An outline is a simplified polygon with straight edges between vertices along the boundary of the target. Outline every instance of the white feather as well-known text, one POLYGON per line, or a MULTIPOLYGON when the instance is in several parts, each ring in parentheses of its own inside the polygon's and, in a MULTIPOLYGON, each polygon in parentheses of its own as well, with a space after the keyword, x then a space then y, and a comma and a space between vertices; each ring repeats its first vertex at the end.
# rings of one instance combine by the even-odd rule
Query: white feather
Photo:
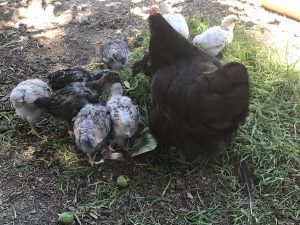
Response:
POLYGON ((40 120, 40 119, 42 115, 45 111, 45 109, 37 107, 37 106, 32 103, 38 98, 43 97, 49 97, 50 95, 50 89, 48 85, 46 83, 39 79, 31 79, 22 82, 17 85, 12 91, 10 96, 10 100, 18 116, 19 116, 23 119, 26 120, 30 123, 35 123, 40 120))
POLYGON ((179 33, 184 37, 187 38, 189 37, 189 29, 187 23, 185 19, 182 15, 178 13, 174 13, 170 5, 169 5, 165 2, 161 2, 163 3, 159 4, 160 11, 162 14, 165 20, 179 33))
POLYGON ((235 15, 231 15, 229 16, 224 18, 222 22, 221 26, 215 26, 208 29, 201 34, 194 37, 193 42, 196 45, 200 47, 206 52, 211 55, 214 56, 218 55, 224 48, 224 47, 232 42, 233 38, 233 31, 235 24, 235 23, 238 19, 235 15))

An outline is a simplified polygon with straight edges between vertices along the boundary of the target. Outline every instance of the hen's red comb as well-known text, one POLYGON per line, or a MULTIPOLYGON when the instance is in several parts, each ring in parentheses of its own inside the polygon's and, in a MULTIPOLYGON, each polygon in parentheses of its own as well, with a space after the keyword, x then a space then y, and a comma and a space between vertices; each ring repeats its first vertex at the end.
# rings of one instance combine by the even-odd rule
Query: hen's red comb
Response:
POLYGON ((158 13, 159 9, 157 6, 152 6, 149 11, 150 16, 154 16, 155 15, 158 13))

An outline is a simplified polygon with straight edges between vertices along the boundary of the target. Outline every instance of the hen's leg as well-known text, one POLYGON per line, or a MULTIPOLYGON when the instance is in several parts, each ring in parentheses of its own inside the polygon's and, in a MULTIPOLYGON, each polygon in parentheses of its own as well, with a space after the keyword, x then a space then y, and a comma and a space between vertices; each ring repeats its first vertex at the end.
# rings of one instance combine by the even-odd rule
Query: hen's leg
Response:
POLYGON ((66 121, 66 123, 68 131, 69 136, 72 137, 74 136, 74 132, 72 128, 72 124, 71 126, 70 122, 66 121))
POLYGON ((33 123, 29 123, 31 128, 31 131, 27 133, 29 134, 30 133, 34 135, 39 138, 43 138, 44 137, 40 136, 35 127, 33 123))

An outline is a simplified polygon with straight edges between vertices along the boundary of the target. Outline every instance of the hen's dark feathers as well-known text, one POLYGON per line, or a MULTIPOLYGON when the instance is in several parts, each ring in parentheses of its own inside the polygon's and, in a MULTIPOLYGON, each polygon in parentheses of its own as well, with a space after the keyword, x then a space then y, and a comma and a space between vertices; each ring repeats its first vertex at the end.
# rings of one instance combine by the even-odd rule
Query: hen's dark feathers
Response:
POLYGON ((150 115, 149 122, 150 129, 159 142, 174 146, 182 150, 188 158, 193 158, 199 153, 206 153, 210 154, 221 153, 231 146, 240 123, 244 121, 247 115, 250 97, 250 93, 247 70, 241 63, 234 62, 223 65, 215 58, 209 55, 190 43, 170 26, 160 14, 149 16, 149 21, 151 33, 149 48, 149 58, 153 75, 151 90, 151 94, 154 101, 154 107, 150 115))
POLYGON ((203 63, 207 62, 215 64, 216 66, 220 66, 221 64, 217 59, 205 53, 192 44, 188 41, 181 35, 163 18, 161 14, 157 14, 148 18, 151 34, 149 46, 149 51, 152 69, 155 73, 158 69, 168 65, 170 65, 176 62, 180 59, 185 58, 191 58, 197 55, 202 62, 203 63), (201 52, 201 54, 198 53, 201 52))
POLYGON ((92 80, 92 75, 86 70, 80 67, 70 67, 72 68, 68 68, 61 70, 59 70, 53 73, 48 76, 49 82, 49 84, 52 90, 55 91, 63 88, 69 84, 73 82, 87 82, 92 80))
POLYGON ((142 73, 147 76, 152 76, 153 74, 153 72, 151 70, 151 63, 150 59, 149 54, 150 53, 146 52, 141 60, 133 64, 132 69, 132 76, 136 76, 137 74, 142 73))

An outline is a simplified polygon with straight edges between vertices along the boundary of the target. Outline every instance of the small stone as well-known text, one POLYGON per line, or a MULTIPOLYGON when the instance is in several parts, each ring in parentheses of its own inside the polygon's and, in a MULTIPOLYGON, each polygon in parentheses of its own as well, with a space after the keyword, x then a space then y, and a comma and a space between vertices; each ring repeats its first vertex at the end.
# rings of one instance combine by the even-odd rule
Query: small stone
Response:
POLYGON ((92 212, 89 213, 89 214, 93 219, 97 220, 98 218, 98 216, 92 212))
POLYGON ((34 208, 34 210, 30 211, 30 214, 35 214, 37 212, 34 208))
POLYGON ((193 198, 192 194, 188 192, 187 195, 188 198, 193 199, 193 198))

